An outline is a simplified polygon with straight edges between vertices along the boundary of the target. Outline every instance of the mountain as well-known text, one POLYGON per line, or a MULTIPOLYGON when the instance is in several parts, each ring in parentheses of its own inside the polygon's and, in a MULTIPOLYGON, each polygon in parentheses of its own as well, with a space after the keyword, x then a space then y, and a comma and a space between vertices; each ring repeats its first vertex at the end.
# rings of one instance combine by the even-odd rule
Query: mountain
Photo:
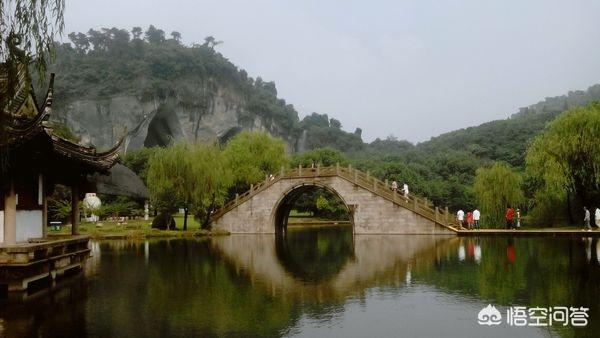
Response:
POLYGON ((243 69, 239 69, 214 49, 220 43, 210 36, 203 44, 184 46, 180 41, 180 33, 173 32, 170 39, 166 39, 164 31, 151 26, 144 32, 137 26, 131 32, 115 28, 69 34, 70 43, 56 43, 56 61, 49 69, 56 73, 56 93, 53 119, 68 126, 85 142, 90 142, 102 149, 111 146, 127 131, 126 143, 130 149, 168 144, 172 139, 190 141, 216 139, 223 141, 242 130, 263 130, 285 139, 293 150, 297 150, 298 142, 303 134, 297 112, 293 106, 278 98, 275 83, 263 81, 260 77, 253 79, 243 69))
POLYGON ((115 28, 68 34, 72 43, 56 43, 56 62, 49 68, 56 73, 54 109, 53 119, 56 125, 70 128, 83 142, 89 142, 100 148, 109 148, 126 132, 127 149, 166 145, 173 140, 218 140, 223 142, 243 130, 263 130, 286 140, 290 151, 299 152, 319 148, 332 148, 340 152, 336 158, 346 158, 347 162, 380 178, 410 183, 412 192, 429 197, 438 205, 446 205, 453 209, 474 207, 474 201, 471 189, 477 168, 494 161, 503 161, 523 170, 527 144, 556 116, 567 109, 600 99, 600 85, 595 85, 584 91, 574 91, 562 96, 549 98, 520 110, 508 118, 446 133, 416 145, 393 137, 379 139, 367 144, 362 141, 360 127, 352 133, 343 130, 341 121, 324 114, 313 113, 300 120, 293 106, 277 96, 275 83, 249 77, 246 71, 235 66, 216 50, 220 42, 208 36, 203 43, 185 47, 180 41, 181 35, 174 31, 168 39, 163 31, 151 26, 144 33, 138 26, 129 31, 115 28))
POLYGON ((216 139, 224 141, 242 130, 263 130, 286 140, 291 151, 300 152, 316 148, 331 147, 350 154, 357 159, 392 158, 428 165, 431 158, 438 157, 443 158, 454 152, 459 152, 461 157, 480 163, 487 161, 505 161, 516 167, 523 167, 527 143, 551 120, 566 109, 600 99, 600 85, 591 86, 587 91, 573 91, 563 96, 553 97, 524 108, 508 118, 446 133, 416 145, 396 139, 376 140, 368 144, 363 143, 360 128, 351 134, 343 130, 341 122, 324 114, 313 113, 300 120, 293 106, 277 96, 275 83, 249 77, 246 71, 235 66, 216 50, 220 42, 208 36, 204 43, 185 46, 180 41, 182 35, 174 31, 168 39, 163 31, 151 25, 144 33, 138 26, 130 31, 114 28, 69 34, 70 43, 57 43, 56 62, 49 68, 56 73, 56 84, 53 119, 71 128, 82 140, 104 149, 112 145, 127 131, 126 143, 129 149, 168 144, 172 139, 190 141, 216 139))
POLYGON ((442 152, 452 150, 461 150, 469 152, 478 158, 507 162, 516 167, 523 167, 526 148, 530 140, 540 132, 548 122, 552 121, 557 115, 571 108, 585 105, 590 102, 600 100, 600 84, 589 87, 586 91, 571 91, 566 95, 546 98, 545 100, 521 109, 507 119, 488 122, 478 126, 465 128, 440 135, 417 145, 417 148, 424 152, 442 152))

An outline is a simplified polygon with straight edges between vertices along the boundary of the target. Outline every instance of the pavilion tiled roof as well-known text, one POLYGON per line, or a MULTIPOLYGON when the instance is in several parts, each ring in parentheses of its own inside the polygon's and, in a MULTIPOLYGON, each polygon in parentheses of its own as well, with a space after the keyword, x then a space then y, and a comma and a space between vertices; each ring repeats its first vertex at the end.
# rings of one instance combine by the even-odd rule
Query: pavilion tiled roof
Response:
MULTIPOLYGON (((26 67, 20 67, 18 73, 18 79, 13 96, 8 102, 4 110, 7 117, 7 124, 5 130, 7 137, 2 139, 0 146, 8 146, 8 148, 16 148, 20 145, 38 136, 47 137, 51 143, 53 151, 60 156, 79 162, 99 171, 105 171, 111 168, 118 160, 119 152, 123 144, 123 138, 112 148, 104 152, 99 152, 93 147, 83 146, 56 135, 47 123, 52 111, 52 106, 54 86, 54 74, 50 75, 49 86, 42 105, 38 104, 26 67)), ((0 64, 0 95, 6 94, 8 85, 7 76, 7 70, 5 64, 0 64)))

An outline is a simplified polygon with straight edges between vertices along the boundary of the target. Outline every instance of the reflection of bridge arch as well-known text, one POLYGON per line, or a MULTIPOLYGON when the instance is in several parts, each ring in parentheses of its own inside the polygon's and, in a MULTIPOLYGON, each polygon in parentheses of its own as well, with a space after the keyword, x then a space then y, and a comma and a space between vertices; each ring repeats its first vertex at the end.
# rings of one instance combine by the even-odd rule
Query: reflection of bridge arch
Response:
POLYGON ((304 230, 288 232, 284 234, 275 235, 275 251, 278 261, 287 272, 297 280, 313 283, 328 280, 335 277, 344 267, 355 259, 354 252, 354 239, 351 228, 347 226, 336 226, 316 229, 309 231, 304 230))
POLYGON ((274 236, 260 235, 233 235, 212 238, 211 244, 236 270, 246 272, 250 279, 265 286, 275 294, 285 294, 295 298, 306 299, 316 299, 320 302, 329 299, 344 299, 351 294, 363 291, 384 281, 391 284, 400 285, 404 283, 406 274, 411 265, 423 267, 433 264, 441 257, 449 256, 457 252, 460 239, 456 237, 440 236, 354 236, 352 257, 343 264, 338 271, 327 275, 326 278, 308 280, 291 271, 278 256, 274 236))
POLYGON ((353 208, 344 200, 343 196, 332 187, 326 184, 319 182, 307 182, 292 187, 282 194, 282 195, 276 203, 272 211, 271 222, 274 226, 276 233, 285 232, 287 228, 289 214, 299 197, 306 193, 316 189, 322 189, 327 191, 338 197, 343 202, 349 217, 351 225, 353 223, 353 208))
POLYGON ((310 169, 300 168, 281 172, 271 179, 267 178, 263 183, 251 186, 251 190, 237 197, 214 214, 212 218, 214 228, 228 231, 232 233, 275 233, 275 228, 272 224, 284 222, 286 198, 292 199, 295 190, 302 186, 323 187, 333 192, 342 199, 350 212, 355 234, 448 234, 455 231, 452 216, 432 206, 427 200, 413 196, 405 197, 391 191, 389 185, 355 169, 336 166, 310 169))

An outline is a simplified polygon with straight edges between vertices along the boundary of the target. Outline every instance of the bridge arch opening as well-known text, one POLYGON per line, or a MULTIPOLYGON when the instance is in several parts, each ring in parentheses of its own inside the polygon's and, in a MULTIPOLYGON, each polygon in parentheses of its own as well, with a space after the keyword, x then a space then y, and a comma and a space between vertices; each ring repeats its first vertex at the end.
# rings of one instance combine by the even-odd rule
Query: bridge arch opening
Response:
POLYGON ((339 193, 332 188, 326 185, 315 183, 309 183, 296 186, 288 190, 279 200, 274 210, 273 219, 276 234, 286 234, 289 226, 297 227, 322 224, 327 225, 344 225, 352 227, 354 223, 353 216, 353 209, 346 202, 339 193))

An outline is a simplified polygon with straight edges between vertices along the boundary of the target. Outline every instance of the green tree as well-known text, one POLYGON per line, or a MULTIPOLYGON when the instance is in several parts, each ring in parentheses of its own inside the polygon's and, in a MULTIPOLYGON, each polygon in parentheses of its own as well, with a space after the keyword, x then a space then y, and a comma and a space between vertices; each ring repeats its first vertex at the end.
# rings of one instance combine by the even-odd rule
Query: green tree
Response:
POLYGON ((142 148, 137 150, 129 151, 121 157, 121 162, 130 169, 141 178, 143 182, 147 184, 147 180, 149 159, 152 155, 159 148, 142 148))
POLYGON ((174 31, 172 31, 171 34, 172 39, 176 41, 176 42, 180 42, 181 41, 181 37, 182 37, 180 32, 174 31))
POLYGON ((187 230, 187 220, 190 210, 202 218, 202 228, 209 227, 210 214, 216 208, 223 205, 226 199, 228 189, 233 182, 231 171, 227 165, 224 155, 216 144, 206 145, 202 144, 190 145, 179 143, 166 148, 159 148, 153 151, 149 161, 147 178, 151 199, 158 210, 164 214, 172 214, 181 206, 184 210, 184 221, 183 230, 187 230))
POLYGON ((291 166, 295 168, 301 165, 305 167, 309 167, 314 163, 323 166, 332 166, 338 163, 341 165, 348 165, 348 160, 347 156, 340 151, 335 149, 329 148, 319 148, 313 150, 307 151, 301 154, 294 156, 291 162, 291 166))
POLYGON ((77 33, 73 32, 67 35, 73 44, 76 50, 81 53, 86 53, 89 47, 90 43, 86 35, 82 33, 77 33))
POLYGON ((522 182, 522 178, 520 174, 512 169, 506 163, 496 163, 489 167, 484 167, 477 169, 474 186, 474 193, 476 202, 481 212, 483 225, 489 227, 498 228, 503 226, 505 220, 504 215, 507 207, 516 207, 523 203, 524 199, 523 193, 521 188, 522 182))
POLYGON ((557 212, 568 209, 571 222, 573 219, 572 212, 584 206, 600 205, 600 103, 592 103, 585 107, 574 108, 561 115, 549 124, 541 135, 536 137, 528 149, 526 159, 526 170, 532 186, 535 206, 533 215, 539 221, 558 216, 557 212), (560 204, 567 204, 567 208, 560 208, 560 204))
POLYGON ((134 40, 139 40, 142 33, 142 29, 143 28, 136 26, 132 28, 131 32, 134 40))
POLYGON ((224 154, 229 167, 233 172, 234 182, 237 192, 242 191, 247 189, 250 185, 264 180, 266 176, 278 173, 282 166, 287 166, 289 160, 285 150, 285 142, 281 139, 273 137, 267 133, 263 132, 242 132, 231 139, 227 144, 224 150, 224 154))
POLYGON ((62 32, 64 25, 64 0, 1 0, 0 5, 0 60, 9 64, 21 63, 31 60, 42 79, 45 74, 48 56, 53 56, 54 37, 62 32), (24 60, 23 56, 30 57, 30 60, 24 60), (22 54, 16 50, 17 47, 21 49, 22 54))
POLYGON ((151 200, 160 213, 171 214, 175 212, 179 206, 184 209, 184 224, 183 229, 187 231, 187 219, 188 213, 193 204, 196 191, 197 181, 195 175, 193 163, 190 159, 190 152, 188 146, 182 143, 178 143, 166 148, 157 149, 150 158, 148 166, 148 174, 147 179, 151 200))
POLYGON ((223 41, 218 41, 212 36, 208 36, 204 39, 205 41, 203 45, 205 47, 207 47, 213 50, 215 46, 216 46, 223 43, 223 41))
POLYGON ((210 215, 216 208, 221 206, 226 202, 228 189, 233 182, 233 176, 231 168, 227 164, 227 162, 223 153, 217 144, 209 145, 198 145, 193 148, 190 158, 193 164, 193 168, 196 184, 196 188, 194 192, 194 208, 197 214, 201 219, 201 226, 205 229, 209 227, 210 223, 210 215))
POLYGON ((161 29, 157 29, 154 25, 150 25, 148 29, 146 30, 145 35, 145 39, 151 44, 159 44, 165 41, 165 32, 161 29))

